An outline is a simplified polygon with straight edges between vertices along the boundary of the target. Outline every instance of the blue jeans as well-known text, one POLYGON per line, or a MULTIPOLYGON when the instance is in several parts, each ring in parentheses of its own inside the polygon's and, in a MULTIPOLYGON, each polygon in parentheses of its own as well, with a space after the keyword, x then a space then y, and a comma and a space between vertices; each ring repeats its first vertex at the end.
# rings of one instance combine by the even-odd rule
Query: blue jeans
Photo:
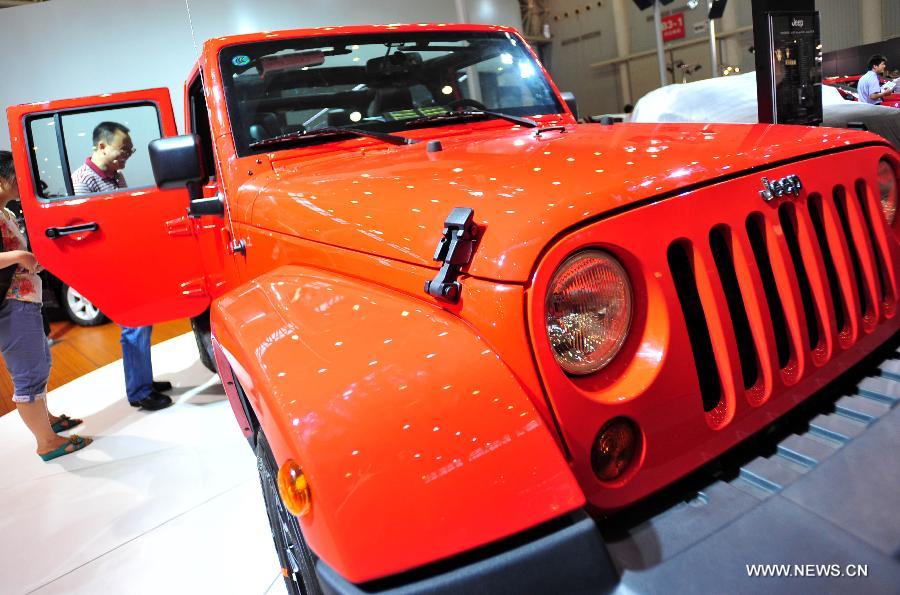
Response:
POLYGON ((13 402, 29 403, 45 397, 51 362, 50 352, 43 326, 41 304, 11 299, 7 299, 0 307, 0 350, 13 380, 14 389, 13 402))
POLYGON ((149 396, 152 390, 153 375, 151 357, 151 340, 152 326, 136 327, 126 327, 122 326, 120 338, 122 349, 127 398, 130 403, 136 403, 149 396))

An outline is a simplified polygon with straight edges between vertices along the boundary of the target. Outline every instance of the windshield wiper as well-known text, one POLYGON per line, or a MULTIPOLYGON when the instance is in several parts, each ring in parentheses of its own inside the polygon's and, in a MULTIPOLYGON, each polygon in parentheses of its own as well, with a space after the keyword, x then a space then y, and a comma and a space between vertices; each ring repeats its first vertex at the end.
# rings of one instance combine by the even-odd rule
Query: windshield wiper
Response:
POLYGON ((503 119, 516 124, 530 128, 534 128, 540 125, 533 120, 526 118, 489 110, 457 110, 443 113, 432 114, 406 120, 402 123, 407 126, 434 121, 460 119, 472 117, 488 116, 503 119))
POLYGON ((372 138, 395 145, 406 145, 418 143, 418 140, 392 134, 355 128, 333 127, 324 127, 311 130, 302 130, 250 143, 249 147, 253 148, 279 144, 310 138, 319 138, 329 136, 352 136, 372 138))

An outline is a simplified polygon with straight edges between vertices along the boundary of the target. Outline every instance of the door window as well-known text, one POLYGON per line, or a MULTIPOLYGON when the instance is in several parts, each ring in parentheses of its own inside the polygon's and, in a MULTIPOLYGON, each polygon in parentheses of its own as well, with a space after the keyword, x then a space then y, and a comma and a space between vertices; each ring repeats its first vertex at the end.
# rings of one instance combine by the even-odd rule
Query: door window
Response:
POLYGON ((42 114, 29 119, 27 127, 33 162, 36 193, 39 199, 50 200, 88 193, 83 183, 73 185, 73 178, 83 181, 85 173, 107 179, 108 183, 97 186, 91 185, 92 192, 114 193, 118 188, 131 190, 155 186, 147 148, 150 142, 162 136, 158 108, 152 104, 138 104, 97 109, 63 111, 52 114, 42 114), (89 159, 93 165, 85 164, 89 159))
POLYGON ((58 143, 55 117, 51 115, 38 117, 31 120, 29 127, 29 140, 33 158, 33 167, 36 180, 35 190, 38 195, 48 199, 67 196, 67 188, 58 143))

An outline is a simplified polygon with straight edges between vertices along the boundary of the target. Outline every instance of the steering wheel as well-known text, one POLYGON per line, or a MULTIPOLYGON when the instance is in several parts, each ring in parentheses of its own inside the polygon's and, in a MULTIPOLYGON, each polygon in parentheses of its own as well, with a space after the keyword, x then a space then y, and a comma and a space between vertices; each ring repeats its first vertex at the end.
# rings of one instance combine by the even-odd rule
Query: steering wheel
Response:
POLYGON ((487 110, 487 107, 483 103, 471 98, 461 98, 453 100, 446 104, 448 108, 454 111, 460 108, 473 108, 477 110, 487 110))

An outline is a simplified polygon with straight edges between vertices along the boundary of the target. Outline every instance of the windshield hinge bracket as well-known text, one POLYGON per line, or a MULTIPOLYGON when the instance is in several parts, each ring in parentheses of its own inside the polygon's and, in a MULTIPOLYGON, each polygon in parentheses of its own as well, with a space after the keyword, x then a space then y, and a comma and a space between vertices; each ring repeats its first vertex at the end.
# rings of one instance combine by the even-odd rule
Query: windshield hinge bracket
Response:
POLYGON ((470 263, 474 254, 480 230, 473 220, 474 216, 474 210, 467 207, 456 207, 451 212, 444 223, 443 235, 435 251, 434 260, 444 262, 434 279, 426 281, 424 289, 426 293, 443 301, 451 303, 457 303, 461 295, 461 284, 457 279, 461 273, 461 269, 470 263))

